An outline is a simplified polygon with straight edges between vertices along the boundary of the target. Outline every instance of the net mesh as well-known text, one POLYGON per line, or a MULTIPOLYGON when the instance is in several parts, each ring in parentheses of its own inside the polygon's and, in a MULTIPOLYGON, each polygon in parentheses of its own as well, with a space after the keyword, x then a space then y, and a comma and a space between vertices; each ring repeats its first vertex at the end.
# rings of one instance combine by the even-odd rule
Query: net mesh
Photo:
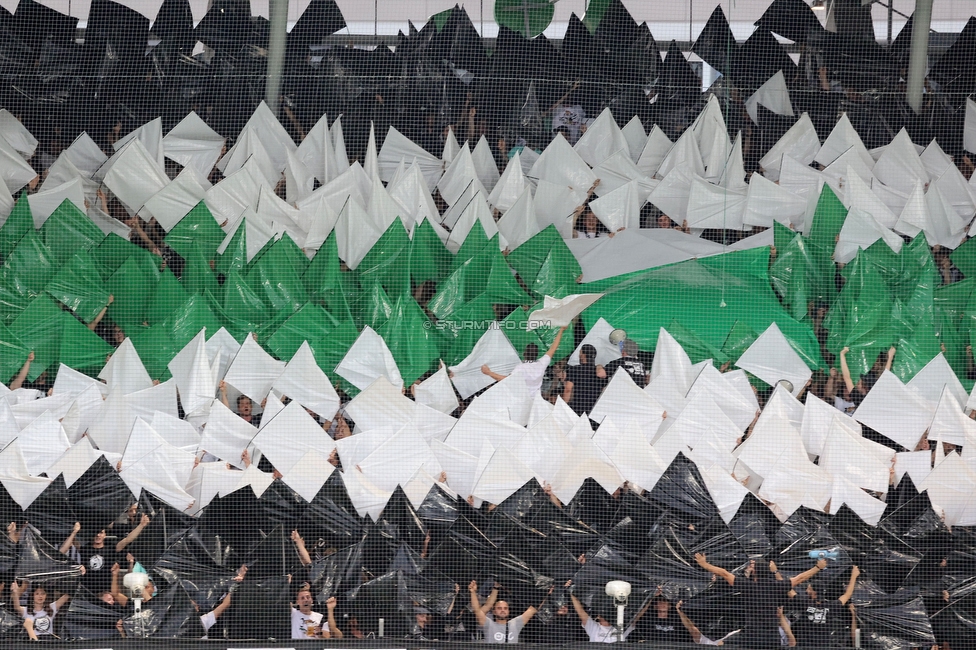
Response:
POLYGON ((968 2, 748 0, 680 4, 617 0, 495 0, 464 7, 438 2, 93 1, 85 5, 21 0, 0 8, 0 516, 0 637, 114 644, 124 639, 333 640, 421 647, 430 642, 628 642, 899 649, 972 645, 976 476, 974 387, 976 154, 976 25, 968 2))

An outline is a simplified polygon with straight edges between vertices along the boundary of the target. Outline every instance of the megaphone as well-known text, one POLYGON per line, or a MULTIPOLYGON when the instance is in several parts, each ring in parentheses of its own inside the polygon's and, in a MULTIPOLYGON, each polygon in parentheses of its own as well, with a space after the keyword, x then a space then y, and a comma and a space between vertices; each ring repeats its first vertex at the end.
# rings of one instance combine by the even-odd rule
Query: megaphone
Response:
POLYGON ((816 560, 823 559, 837 560, 840 556, 840 547, 834 547, 829 549, 815 549, 808 552, 808 556, 812 559, 816 560))

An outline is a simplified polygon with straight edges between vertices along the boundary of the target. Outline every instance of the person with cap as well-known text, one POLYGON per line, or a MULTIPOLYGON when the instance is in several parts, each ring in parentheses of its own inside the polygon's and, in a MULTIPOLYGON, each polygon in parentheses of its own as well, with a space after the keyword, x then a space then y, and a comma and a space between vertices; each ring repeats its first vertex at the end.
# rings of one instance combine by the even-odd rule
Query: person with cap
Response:
MULTIPOLYGON (((531 606, 524 611, 522 615, 510 619, 510 612, 508 603, 504 600, 495 600, 491 612, 493 618, 489 618, 483 610, 477 594, 477 582, 472 580, 469 584, 470 602, 470 608, 474 613, 478 623, 482 629, 485 643, 518 643, 521 630, 538 613, 538 607, 531 606)), ((548 594, 552 593, 551 587, 548 594)))
POLYGON ((580 348, 579 364, 575 366, 567 366, 566 377, 562 394, 563 399, 577 415, 591 412, 607 383, 607 373, 603 367, 595 363, 596 357, 596 348, 589 344, 585 344, 580 348))
POLYGON ((563 335, 567 326, 563 326, 559 330, 550 347, 542 358, 538 357, 538 346, 533 343, 528 344, 525 349, 524 357, 525 361, 514 368, 511 374, 507 376, 493 372, 488 365, 482 365, 481 371, 496 381, 500 381, 508 377, 520 378, 525 384, 529 394, 540 394, 543 381, 546 371, 559 347, 563 335))
MULTIPOLYGON (((652 605, 650 599, 634 617, 624 630, 619 630, 598 613, 591 617, 574 593, 570 592, 571 601, 583 628, 591 642, 607 643, 624 642, 635 629, 637 624, 652 605)), ((572 584, 571 580, 566 583, 567 588, 572 584)))
POLYGON ((646 371, 645 367, 638 357, 639 348, 636 342, 631 339, 625 339, 621 345, 621 358, 614 360, 607 364, 605 369, 608 377, 612 379, 618 368, 623 368, 625 372, 629 375, 638 387, 643 388, 649 383, 650 373, 646 371))

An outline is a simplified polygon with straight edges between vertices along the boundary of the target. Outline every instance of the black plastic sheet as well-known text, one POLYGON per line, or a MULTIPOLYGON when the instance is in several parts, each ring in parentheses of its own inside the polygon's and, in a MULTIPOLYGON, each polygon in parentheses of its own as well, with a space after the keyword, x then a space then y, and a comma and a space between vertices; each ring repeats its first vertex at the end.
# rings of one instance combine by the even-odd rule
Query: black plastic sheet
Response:
POLYGON ((699 530, 689 530, 688 525, 677 524, 664 529, 656 541, 646 552, 636 566, 650 583, 660 587, 666 598, 673 601, 686 600, 706 590, 712 582, 712 575, 700 568, 694 557, 696 553, 703 553, 712 564, 733 570, 746 560, 747 556, 736 538, 720 519, 699 530))
POLYGON ((781 525, 771 510, 754 495, 750 493, 746 495, 738 511, 728 526, 750 558, 756 558, 764 556, 772 550, 772 543, 770 539, 774 535, 781 525))
POLYGON ((904 589, 892 595, 886 595, 878 589, 871 589, 872 583, 861 580, 852 601, 856 608, 859 626, 862 630, 862 647, 869 647, 891 650, 908 647, 931 647, 936 641, 922 598, 916 589, 904 589))
POLYGON ((601 533, 606 531, 614 524, 616 511, 619 507, 619 502, 592 478, 587 478, 569 503, 565 504, 563 510, 572 517, 601 533))
POLYGON ((193 602, 180 585, 173 585, 162 593, 143 603, 140 611, 122 619, 127 638, 166 638, 193 637, 198 638, 204 634, 193 602))
POLYGON ((836 555, 831 554, 827 561, 827 567, 816 575, 816 582, 821 585, 830 584, 848 577, 853 563, 847 552, 831 535, 829 529, 826 525, 821 526, 816 512, 800 509, 784 525, 776 539, 776 547, 768 559, 775 561, 778 569, 786 578, 791 578, 813 567, 819 558, 812 557, 811 553, 836 550, 836 555), (793 520, 794 526, 787 526, 793 520))
POLYGON ((31 504, 24 513, 24 518, 34 527, 39 530, 45 540, 55 541, 59 544, 69 535, 77 519, 69 504, 67 497, 67 491, 63 477, 58 475, 31 504))
POLYGON ((719 513, 695 464, 683 454, 679 453, 648 495, 648 499, 656 505, 669 511, 672 517, 691 523, 701 522, 716 517, 719 513))
POLYGON ((115 624, 122 618, 123 612, 119 607, 106 604, 89 591, 83 587, 79 587, 75 593, 68 607, 64 613, 58 615, 64 626, 64 633, 67 640, 85 640, 119 638, 119 633, 115 624))
POLYGON ((23 625, 23 619, 15 612, 4 609, 0 609, 0 638, 7 639, 26 636, 23 625))
MULTIPOLYGON (((391 572, 358 585, 346 593, 346 597, 351 603, 351 609, 360 621, 373 621, 382 617, 386 623, 385 635, 394 637, 405 635, 407 631, 408 613, 412 613, 412 608, 407 608, 399 599, 399 584, 400 576, 398 572, 391 572)), ((408 619, 412 621, 412 615, 408 619)))
POLYGON ((83 542, 102 530, 108 528, 134 501, 131 491, 120 477, 115 469, 104 456, 100 456, 96 462, 68 489, 66 495, 68 503, 82 526, 78 539, 83 542))
POLYGON ((197 530, 191 530, 182 539, 166 550, 152 566, 152 571, 161 577, 171 586, 181 586, 198 605, 208 611, 217 605, 222 595, 226 593, 239 568, 244 562, 244 558, 234 552, 232 548, 223 546, 219 537, 210 538, 200 535, 197 530))
POLYGON ((300 583, 296 579, 289 583, 286 577, 279 577, 261 581, 244 580, 234 591, 232 605, 219 622, 225 623, 228 639, 290 639, 290 608, 289 603, 293 601, 300 583))
POLYGON ((163 503, 144 490, 140 499, 140 509, 151 517, 151 522, 133 542, 126 549, 141 563, 145 566, 151 566, 156 562, 166 549, 176 543, 196 524, 196 520, 163 503))
POLYGON ((429 580, 421 576, 406 574, 400 570, 398 574, 398 597, 402 608, 419 607, 426 609, 435 614, 445 616, 454 608, 456 598, 464 598, 459 590, 461 585, 448 581, 429 580))
POLYGON ((339 550, 320 558, 314 560, 307 570, 308 578, 317 601, 321 603, 333 596, 337 596, 343 590, 351 588, 361 583, 361 568, 363 564, 362 556, 365 546, 365 538, 358 543, 339 550))
POLYGON ((363 524, 348 496, 340 472, 333 472, 318 493, 307 506, 301 519, 298 524, 298 528, 303 537, 310 540, 322 539, 326 546, 338 548, 348 546, 361 538, 363 533, 363 524))
POLYGON ((890 593, 905 585, 910 574, 918 585, 916 573, 922 558, 916 551, 882 529, 869 526, 845 505, 835 515, 829 524, 829 530, 833 537, 847 552, 853 562, 886 592, 890 593))
POLYGON ((727 76, 738 46, 720 5, 716 6, 692 47, 692 51, 712 67, 727 76))
POLYGON ((74 579, 81 575, 77 567, 70 564, 67 557, 61 554, 59 550, 44 540, 37 529, 29 525, 22 528, 19 544, 19 554, 15 574, 18 580, 28 580, 32 583, 48 583, 55 582, 65 591, 74 591, 74 579))
POLYGON ((448 494, 435 483, 431 488, 423 501, 416 511, 422 522, 429 527, 449 527, 458 517, 457 499, 448 494))

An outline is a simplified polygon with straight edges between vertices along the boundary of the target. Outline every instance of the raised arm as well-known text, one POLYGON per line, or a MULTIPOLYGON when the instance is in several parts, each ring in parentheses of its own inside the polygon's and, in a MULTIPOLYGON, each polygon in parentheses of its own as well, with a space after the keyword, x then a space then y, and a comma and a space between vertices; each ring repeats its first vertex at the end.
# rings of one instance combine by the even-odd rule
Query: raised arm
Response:
MULTIPOLYGON (((212 611, 215 619, 217 619, 228 609, 231 604, 232 593, 228 592, 216 607, 212 611)), ((233 579, 236 582, 242 582, 246 574, 248 569, 246 565, 242 565, 237 574, 233 579)))
POLYGON ((891 346, 888 351, 887 354, 886 362, 884 370, 886 371, 890 371, 892 366, 893 360, 897 349, 893 346, 891 346))
POLYGON ((22 617, 25 615, 25 609, 20 603, 23 587, 17 583, 16 579, 11 582, 10 588, 11 598, 11 604, 15 612, 22 617))
POLYGON ((502 375, 498 373, 493 372, 487 364, 481 366, 481 372, 486 375, 490 377, 496 381, 500 381, 506 378, 508 375, 502 375))
POLYGON ((326 603, 327 607, 327 620, 329 633, 331 638, 342 639, 344 635, 337 625, 335 618, 335 610, 337 602, 334 596, 328 599, 326 603))
POLYGON ((857 644, 857 639, 858 623, 857 619, 856 608, 852 602, 848 606, 851 616, 851 623, 850 627, 851 643, 853 647, 857 644))
POLYGON ((780 627, 782 628, 786 636, 788 647, 795 647, 797 644, 794 634, 792 633, 791 626, 788 619, 784 614, 782 605, 777 608, 777 615, 780 627))
POLYGON ((653 601, 652 599, 648 599, 644 606, 634 617, 631 621, 628 627, 636 625, 639 621, 646 613, 649 609, 653 601))
POLYGON ((81 526, 80 522, 76 522, 73 527, 71 532, 67 538, 64 541, 59 549, 60 553, 67 555, 69 551, 73 544, 77 534, 80 530, 81 526))
POLYGON ((114 301, 114 295, 110 295, 107 304, 105 305, 91 322, 87 324, 88 329, 94 332, 106 314, 109 307, 114 301))
POLYGON ((498 597, 498 593, 499 585, 495 583, 486 600, 481 606, 480 610, 486 614, 491 611, 498 597))
POLYGON ((535 616, 538 611, 544 604, 555 588, 553 584, 550 588, 538 607, 534 606, 528 607, 521 616, 523 624, 524 625, 528 624, 531 619, 535 616))
POLYGON ((822 558, 817 561, 815 566, 808 570, 790 579, 791 585, 793 587, 808 581, 827 566, 827 560, 822 558))
POLYGON ((15 390, 21 388, 28 375, 30 366, 35 357, 34 351, 31 351, 21 369, 11 382, 10 387, 9 385, 10 390, 15 390))
POLYGON ((840 352, 839 358, 842 376, 846 391, 846 395, 849 397, 854 388, 854 383, 847 363, 846 356, 850 348, 845 346, 840 352))
POLYGON ((726 580, 726 581, 730 586, 734 586, 735 578, 734 574, 725 569, 716 566, 709 563, 705 555, 701 553, 698 553, 694 555, 696 561, 700 567, 713 574, 726 580))
POLYGON ((475 615, 479 626, 484 626, 487 619, 485 612, 482 611, 477 594, 477 585, 476 581, 471 581, 468 586, 470 597, 470 601, 471 609, 475 615))
POLYGON ((303 566, 309 566, 312 562, 303 539, 297 530, 293 530, 291 534, 291 538, 295 545, 301 562, 303 566))
POLYGON ((553 358, 559 347, 563 334, 566 330, 566 326, 562 326, 559 330, 552 344, 549 348, 546 353, 550 358, 553 358))
POLYGON ((221 380, 219 384, 219 391, 220 399, 224 406, 232 410, 228 401, 226 383, 224 380, 221 380))
POLYGON ((118 563, 115 563, 111 568, 111 585, 110 590, 114 600, 123 608, 128 604, 128 597, 119 590, 119 576, 120 568, 118 563))
POLYGON ((860 574, 859 567, 855 565, 852 568, 851 576, 847 587, 844 593, 838 599, 843 605, 847 605, 855 590, 857 578, 858 578, 860 574))
POLYGON ((582 625, 585 626, 589 619, 588 614, 580 601, 576 598, 575 594, 571 593, 570 595, 573 606, 577 614, 580 619, 582 625))
POLYGON ((574 385, 573 382, 566 380, 564 383, 564 389, 561 396, 563 400, 566 404, 570 403, 572 399, 574 385))
POLYGON ((71 600, 71 594, 64 594, 54 602, 56 610, 59 611, 71 600))
POLYGON ((124 538, 116 544, 116 552, 120 552, 126 548, 130 544, 138 538, 138 537, 149 524, 151 520, 147 514, 143 513, 140 519, 140 523, 124 538))
POLYGON ((692 639, 693 643, 699 644, 702 635, 700 631, 694 623, 682 610, 683 601, 679 601, 676 605, 675 608, 678 613, 682 623, 692 639))

